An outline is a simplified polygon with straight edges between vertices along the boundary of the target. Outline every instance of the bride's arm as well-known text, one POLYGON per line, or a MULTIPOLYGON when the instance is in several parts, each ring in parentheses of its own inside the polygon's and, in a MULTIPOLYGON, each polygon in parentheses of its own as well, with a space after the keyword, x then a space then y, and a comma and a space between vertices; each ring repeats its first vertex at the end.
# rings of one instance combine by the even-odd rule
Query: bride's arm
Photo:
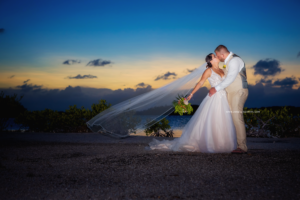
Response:
POLYGON ((200 89, 208 77, 210 77, 212 72, 211 71, 209 68, 205 70, 200 80, 196 85, 191 93, 187 98, 189 100, 190 100, 194 93, 199 89, 200 89))

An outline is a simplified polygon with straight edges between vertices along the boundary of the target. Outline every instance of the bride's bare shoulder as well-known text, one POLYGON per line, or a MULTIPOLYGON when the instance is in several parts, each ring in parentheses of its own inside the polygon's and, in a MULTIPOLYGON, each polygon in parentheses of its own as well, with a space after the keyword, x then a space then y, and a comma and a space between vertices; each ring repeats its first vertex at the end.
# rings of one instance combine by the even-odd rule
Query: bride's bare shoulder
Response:
POLYGON ((203 77, 206 77, 207 78, 211 76, 211 72, 212 73, 210 68, 207 68, 203 73, 203 77))
POLYGON ((206 74, 210 76, 212 72, 211 69, 212 68, 207 68, 204 72, 204 74, 206 74))

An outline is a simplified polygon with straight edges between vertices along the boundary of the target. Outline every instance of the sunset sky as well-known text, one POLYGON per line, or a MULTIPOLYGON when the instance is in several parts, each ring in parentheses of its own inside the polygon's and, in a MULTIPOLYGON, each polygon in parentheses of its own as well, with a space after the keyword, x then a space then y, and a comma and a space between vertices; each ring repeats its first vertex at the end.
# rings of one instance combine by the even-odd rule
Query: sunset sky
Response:
MULTIPOLYGON (((96 103, 102 98, 113 104, 164 85, 186 75, 204 63, 205 56, 210 53, 220 44, 227 46, 229 50, 239 55, 246 63, 249 87, 249 96, 245 106, 251 107, 291 105, 300 107, 300 24, 299 15, 300 1, 283 0, 255 1, 225 1, 155 0, 89 1, 71 1, 1 0, 0 5, 0 89, 7 94, 24 94, 23 105, 30 110, 50 108, 63 111, 71 105, 90 107, 92 103, 96 103)), ((198 105, 210 87, 207 81, 205 87, 200 90, 194 100, 198 105)))

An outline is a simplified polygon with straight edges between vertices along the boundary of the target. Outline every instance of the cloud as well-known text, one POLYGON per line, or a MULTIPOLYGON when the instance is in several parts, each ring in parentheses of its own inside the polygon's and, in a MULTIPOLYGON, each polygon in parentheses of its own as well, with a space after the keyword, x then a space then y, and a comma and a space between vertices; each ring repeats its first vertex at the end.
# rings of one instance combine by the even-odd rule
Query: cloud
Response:
POLYGON ((79 60, 67 60, 63 62, 63 64, 70 65, 82 62, 79 60))
POLYGON ((265 85, 265 87, 262 83, 258 83, 255 85, 249 85, 248 90, 249 88, 249 92, 247 100, 246 99, 245 107, 251 108, 255 107, 258 108, 262 107, 279 106, 295 106, 299 107, 300 105, 299 98, 300 100, 300 87, 297 89, 287 89, 283 87, 274 87, 271 85, 265 85))
POLYGON ((22 83, 26 84, 29 80, 30 82, 30 79, 29 79, 28 79, 22 83))
POLYGON ((16 94, 24 96, 21 102, 28 110, 42 110, 46 108, 56 110, 63 111, 69 108, 69 105, 76 105, 80 108, 82 106, 89 109, 91 108, 92 104, 97 103, 102 99, 104 99, 109 103, 113 105, 121 102, 149 91, 154 89, 149 85, 144 88, 135 88, 137 89, 129 88, 113 90, 106 88, 92 88, 76 86, 74 87, 70 85, 64 89, 48 89, 38 85, 28 84, 27 83, 13 88, 0 88, 0 91, 3 90, 5 94, 10 95, 16 94))
POLYGON ((173 72, 172 73, 168 71, 168 72, 160 76, 156 76, 158 77, 154 80, 156 81, 161 79, 165 80, 172 79, 176 79, 177 74, 173 72), (171 77, 172 76, 174 77, 171 77))
POLYGON ((12 78, 16 75, 13 75, 8 78, 12 78))
POLYGON ((287 77, 283 79, 279 80, 279 79, 274 82, 273 84, 279 86, 283 87, 284 88, 291 88, 295 85, 299 83, 297 79, 295 78, 297 77, 293 77, 293 76, 291 77, 287 77))
POLYGON ((271 79, 267 80, 266 79, 262 79, 258 81, 255 82, 258 83, 263 83, 268 84, 272 84, 272 80, 271 79))
POLYGON ((97 78, 97 76, 89 75, 82 75, 78 74, 78 75, 74 77, 69 76, 66 78, 71 79, 90 79, 97 78))
POLYGON ((27 79, 27 80, 23 82, 23 85, 19 85, 15 87, 22 90, 20 91, 23 92, 30 92, 28 91, 40 92, 42 88, 42 85, 34 85, 30 83, 31 84, 27 84, 30 79, 27 79))
POLYGON ((141 87, 143 88, 151 85, 147 84, 144 84, 146 83, 142 82, 138 84, 137 83, 136 87, 141 87))
POLYGON ((300 57, 300 51, 297 56, 298 57, 300 57))
POLYGON ((95 59, 97 60, 93 60, 89 62, 86 66, 95 66, 95 67, 99 66, 103 66, 108 65, 112 63, 111 61, 102 60, 100 59, 95 59))
POLYGON ((291 77, 287 77, 283 79, 276 79, 278 80, 274 81, 274 83, 272 79, 266 80, 268 79, 262 79, 258 81, 256 81, 256 84, 261 83, 263 83, 271 87, 278 86, 282 87, 283 88, 292 88, 293 86, 298 84, 300 80, 300 78, 297 78, 293 76, 291 77))
MULTIPOLYGON (((113 90, 106 88, 95 88, 75 86, 68 86, 63 89, 49 89, 45 88, 41 85, 30 84, 28 82, 13 88, 0 88, 0 91, 3 90, 5 94, 10 95, 16 94, 24 96, 21 102, 28 110, 42 110, 46 108, 61 111, 68 109, 70 105, 76 105, 79 109, 82 105, 86 108, 90 109, 92 104, 97 103, 102 99, 104 99, 113 105, 144 93, 152 91, 153 89, 149 84, 147 87, 129 88, 113 90)), ((267 84, 263 85, 261 81, 253 85, 249 85, 249 93, 248 98, 244 106, 249 108, 258 107, 256 108, 272 106, 300 106, 300 87, 297 89, 287 89, 283 87, 276 87, 272 84, 267 84)), ((188 101, 194 105, 199 105, 208 94, 208 90, 206 87, 202 87, 194 94, 192 99, 188 101)))
POLYGON ((256 63, 252 68, 255 70, 254 75, 258 75, 257 74, 267 77, 268 76, 275 76, 275 75, 280 73, 285 70, 280 67, 280 62, 277 60, 273 59, 267 59, 265 60, 261 60, 256 63))
POLYGON ((188 74, 189 73, 193 72, 196 68, 193 69, 189 70, 191 69, 187 69, 188 74))
POLYGON ((4 28, 0 28, 0 33, 4 33, 5 29, 4 28))

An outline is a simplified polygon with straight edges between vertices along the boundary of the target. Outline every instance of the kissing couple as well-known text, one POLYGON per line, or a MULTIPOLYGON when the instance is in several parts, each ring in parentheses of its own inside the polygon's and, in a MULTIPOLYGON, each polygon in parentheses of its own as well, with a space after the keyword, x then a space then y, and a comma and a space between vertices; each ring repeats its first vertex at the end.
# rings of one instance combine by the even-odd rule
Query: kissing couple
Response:
POLYGON ((184 127, 182 133, 181 137, 170 140, 164 139, 161 141, 154 138, 145 149, 151 150, 158 149, 158 150, 202 152, 207 153, 233 153, 240 154, 247 153, 246 136, 246 132, 243 114, 243 108, 248 96, 248 86, 245 63, 239 56, 231 52, 223 45, 219 45, 215 50, 215 54, 211 53, 206 56, 205 60, 207 64, 206 69, 203 73, 201 78, 187 98, 188 101, 193 97, 194 93, 203 86, 207 78, 211 86, 208 94, 202 101, 197 110, 192 117, 184 127), (223 70, 219 68, 220 61, 225 63, 223 70))

